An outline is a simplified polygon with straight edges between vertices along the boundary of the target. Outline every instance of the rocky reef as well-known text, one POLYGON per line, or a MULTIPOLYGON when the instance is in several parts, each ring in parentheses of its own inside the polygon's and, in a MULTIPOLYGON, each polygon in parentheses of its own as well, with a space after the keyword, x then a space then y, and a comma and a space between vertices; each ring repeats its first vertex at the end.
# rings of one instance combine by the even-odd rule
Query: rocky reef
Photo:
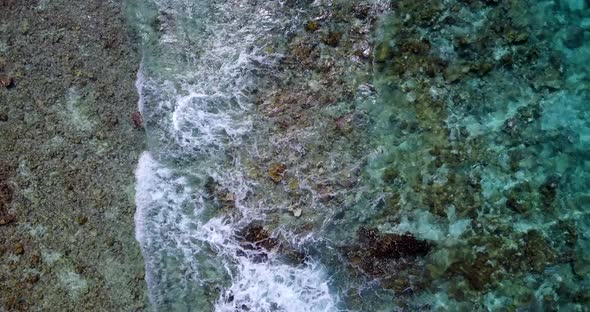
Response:
POLYGON ((447 2, 393 1, 391 16, 381 25, 381 36, 375 51, 377 90, 381 94, 379 106, 371 107, 375 134, 381 136, 384 152, 373 165, 375 172, 381 172, 382 180, 379 184, 386 191, 388 208, 398 217, 380 228, 412 230, 418 237, 434 239, 435 244, 425 263, 429 277, 425 277, 430 291, 445 295, 412 302, 413 307, 443 308, 449 305, 492 310, 533 308, 583 311, 589 302, 581 294, 588 291, 589 275, 576 270, 576 263, 587 261, 575 248, 587 240, 578 234, 585 231, 589 213, 584 189, 590 181, 582 155, 588 150, 588 142, 583 138, 590 128, 579 101, 588 98, 587 68, 575 66, 582 54, 580 41, 583 36, 577 28, 590 13, 582 0, 579 9, 572 7, 571 1, 544 3, 525 1, 453 1, 447 2))

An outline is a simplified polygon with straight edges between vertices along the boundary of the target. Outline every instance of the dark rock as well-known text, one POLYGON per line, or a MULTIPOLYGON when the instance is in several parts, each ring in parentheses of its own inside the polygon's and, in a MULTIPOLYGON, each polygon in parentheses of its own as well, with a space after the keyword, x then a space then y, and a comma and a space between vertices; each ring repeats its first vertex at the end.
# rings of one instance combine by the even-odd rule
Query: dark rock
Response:
POLYGON ((370 7, 366 5, 356 5, 353 9, 353 13, 356 18, 362 20, 366 19, 369 15, 370 11, 370 7))
POLYGON ((24 246, 22 243, 17 243, 14 250, 15 254, 20 255, 24 254, 25 251, 24 246))
POLYGON ((4 122, 8 121, 9 117, 7 116, 9 115, 3 112, 0 112, 0 122, 4 122))
POLYGON ((389 60, 393 57, 393 52, 390 46, 386 43, 379 43, 376 47, 374 51, 374 58, 375 62, 380 63, 384 63, 389 60))
POLYGON ((15 83, 13 78, 5 75, 0 75, 0 86, 6 88, 10 88, 15 86, 15 83))
POLYGON ((79 225, 83 225, 87 223, 88 222, 88 218, 85 216, 78 216, 76 219, 77 224, 79 225))
POLYGON ((242 245, 248 249, 261 249, 270 250, 278 245, 278 241, 270 236, 270 234, 263 226, 258 224, 253 223, 249 225, 242 231, 241 236, 243 237, 245 244, 242 245))
POLYGON ((132 113, 131 118, 135 128, 142 128, 144 127, 144 123, 143 118, 140 112, 138 111, 136 111, 132 113))
POLYGON ((310 32, 313 32, 319 29, 319 25, 317 21, 310 21, 305 24, 305 29, 310 32))
POLYGON ((494 6, 499 4, 502 0, 480 0, 484 3, 488 5, 494 5, 494 6))
POLYGON ((524 31, 513 30, 509 30, 506 34, 505 39, 510 43, 515 44, 519 44, 523 43, 527 41, 529 37, 528 33, 524 31))
POLYGON ((0 181, 0 205, 3 205, 9 203, 12 199, 12 194, 13 196, 12 190, 9 186, 8 184, 3 181, 0 181))
POLYGON ((269 170, 268 174, 271 180, 276 183, 280 183, 282 181, 284 173, 286 170, 286 166, 283 164, 273 164, 269 170))
POLYGON ((16 216, 15 216, 4 211, 0 211, 0 226, 3 225, 7 225, 12 223, 16 221, 16 216))
POLYGON ((31 260, 30 262, 32 266, 36 266, 40 264, 41 260, 41 258, 39 254, 34 254, 31 256, 31 260))
POLYGON ((339 32, 329 32, 327 35, 322 38, 323 43, 324 43, 329 46, 333 47, 337 47, 338 46, 342 36, 343 35, 339 32))
POLYGON ((519 129, 519 123, 518 119, 514 118, 508 118, 504 123, 502 129, 502 131, 510 135, 513 135, 517 133, 519 129))
POLYGON ((512 55, 513 54, 505 54, 500 60, 501 64, 506 67, 512 67, 514 63, 514 59, 512 55))
POLYGON ((372 257, 381 258, 398 259, 407 257, 411 258, 421 256, 425 256, 430 250, 432 246, 426 241, 416 239, 412 234, 380 234, 377 229, 367 228, 361 227, 358 231, 358 235, 361 246, 367 249, 372 257))
POLYGON ((489 260, 486 254, 482 254, 477 256, 476 260, 470 265, 466 267, 466 269, 463 273, 465 277, 474 290, 481 291, 485 290, 487 285, 489 285, 492 281, 493 275, 496 271, 493 265, 490 264, 488 260, 489 260))
POLYGON ((446 68, 443 75, 446 81, 452 83, 456 82, 460 80, 465 77, 466 73, 467 75, 471 69, 470 67, 463 64, 455 64, 446 68))
POLYGON ((490 63, 481 63, 474 67, 474 70, 477 71, 478 75, 480 76, 484 76, 490 72, 493 68, 493 65, 490 63))
POLYGON ((34 274, 32 275, 27 278, 27 282, 31 284, 34 284, 38 282, 40 278, 38 274, 34 274))
POLYGON ((360 117, 353 113, 350 113, 337 117, 335 121, 336 127, 340 132, 345 133, 349 133, 362 123, 362 121, 360 117))
POLYGON ((430 52, 431 47, 430 43, 428 40, 424 39, 425 40, 416 40, 405 42, 401 45, 401 50, 402 52, 411 53, 419 55, 423 55, 428 53, 429 50, 430 52))
POLYGON ((519 213, 525 213, 527 210, 527 208, 525 204, 519 201, 514 197, 511 197, 507 199, 506 204, 507 208, 519 213))
POLYGON ((551 206, 555 200, 557 192, 558 185, 559 179, 556 177, 549 177, 539 188, 539 193, 541 194, 542 198, 543 204, 547 207, 551 206))
POLYGON ((575 26, 571 26, 573 27, 568 27, 565 38, 564 38, 563 42, 566 47, 570 49, 574 49, 578 48, 582 46, 584 42, 584 31, 581 27, 575 26))
POLYGON ((524 251, 527 258, 532 271, 539 273, 543 272, 545 267, 551 264, 555 261, 556 257, 555 253, 551 247, 539 232, 535 230, 530 230, 525 236, 525 246, 524 251))
POLYGON ((399 170, 398 172, 395 168, 389 167, 385 169, 383 173, 383 181, 390 184, 394 182, 399 176, 399 170))

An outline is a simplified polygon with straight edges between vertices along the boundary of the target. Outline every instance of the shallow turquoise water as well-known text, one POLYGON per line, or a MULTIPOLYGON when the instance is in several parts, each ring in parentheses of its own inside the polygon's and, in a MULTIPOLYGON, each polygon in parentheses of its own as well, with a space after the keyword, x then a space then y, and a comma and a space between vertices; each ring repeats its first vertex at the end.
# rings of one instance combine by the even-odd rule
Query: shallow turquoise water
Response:
POLYGON ((590 126, 588 70, 590 10, 584 1, 436 1, 425 3, 400 1, 237 1, 173 0, 129 4, 130 21, 144 40, 144 57, 137 85, 150 148, 142 157, 137 168, 137 236, 146 259, 146 277, 154 309, 162 311, 535 311, 546 310, 587 311, 590 304, 589 171, 590 126))

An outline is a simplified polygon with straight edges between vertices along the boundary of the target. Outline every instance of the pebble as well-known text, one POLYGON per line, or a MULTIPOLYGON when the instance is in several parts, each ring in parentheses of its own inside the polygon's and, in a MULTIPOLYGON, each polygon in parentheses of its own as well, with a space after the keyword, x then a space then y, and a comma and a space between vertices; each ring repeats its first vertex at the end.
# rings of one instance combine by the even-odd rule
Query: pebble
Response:
POLYGON ((24 254, 24 245, 21 243, 17 243, 15 247, 15 252, 17 255, 21 255, 24 254))

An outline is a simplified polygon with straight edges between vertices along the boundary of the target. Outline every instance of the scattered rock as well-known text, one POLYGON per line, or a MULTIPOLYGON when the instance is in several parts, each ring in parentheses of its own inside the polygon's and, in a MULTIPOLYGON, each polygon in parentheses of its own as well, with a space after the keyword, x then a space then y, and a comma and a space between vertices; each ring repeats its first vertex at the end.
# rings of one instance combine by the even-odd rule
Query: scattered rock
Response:
POLYGON ((335 122, 336 124, 336 128, 342 132, 347 133, 351 132, 355 126, 353 124, 354 114, 352 113, 349 114, 343 115, 337 118, 336 118, 335 122))
POLYGON ((451 83, 452 83, 456 82, 460 80, 471 70, 470 67, 462 64, 456 64, 447 67, 444 72, 444 76, 445 80, 451 83))
POLYGON ((271 166, 271 167, 268 174, 272 181, 278 184, 282 181, 284 173, 286 170, 286 166, 283 164, 275 164, 271 166))
POLYGON ((0 211, 0 226, 3 225, 7 225, 12 223, 16 221, 16 217, 12 214, 0 211))
POLYGON ((390 274, 394 272, 401 273, 416 270, 416 264, 421 263, 411 259, 424 256, 430 251, 431 246, 428 242, 416 239, 412 234, 380 234, 377 229, 367 228, 361 227, 358 232, 359 245, 350 248, 347 252, 347 256, 351 264, 365 273, 378 278, 382 278, 382 286, 391 288, 391 283, 390 274))
POLYGON ((523 213, 527 212, 527 208, 526 204, 521 202, 514 197, 511 197, 507 199, 506 204, 507 208, 519 213, 523 213))
POLYGON ((550 90, 558 90, 562 88, 564 84, 562 74, 559 70, 551 66, 544 69, 533 82, 533 86, 537 89, 546 88, 550 90))
POLYGON ((327 35, 322 38, 323 43, 324 43, 329 46, 333 47, 337 47, 338 46, 342 36, 343 35, 339 32, 329 32, 327 35))
POLYGON ((87 223, 88 222, 88 218, 85 216, 78 216, 76 219, 77 224, 79 225, 83 225, 87 223))
POLYGON ((558 184, 559 180, 557 177, 549 177, 539 188, 539 193, 540 193, 542 197, 543 205, 547 208, 551 206, 555 200, 557 193, 558 184))
POLYGON ((8 121, 9 117, 7 116, 9 115, 3 112, 0 112, 0 122, 4 122, 8 121))
POLYGON ((11 88, 15 86, 15 83, 13 78, 5 75, 1 75, 0 78, 0 86, 6 88, 11 88))
POLYGON ((269 232, 261 225, 252 223, 245 228, 242 232, 242 236, 245 242, 244 247, 248 249, 262 249, 270 250, 278 245, 278 241, 274 238, 271 237, 269 232))
POLYGON ((38 282, 40 278, 41 277, 37 274, 34 274, 32 275, 27 278, 27 282, 31 284, 34 284, 38 282))
POLYGON ((519 44, 523 43, 527 41, 529 37, 529 36, 528 32, 515 30, 511 30, 507 32, 506 36, 506 40, 510 43, 515 44, 519 44))
POLYGON ((305 24, 305 29, 308 31, 313 32, 319 29, 319 25, 317 21, 310 21, 305 24))
POLYGON ((583 237, 578 237, 575 248, 575 253, 573 267, 575 274, 580 277, 583 278, 587 277, 590 272, 590 239, 583 237))
POLYGON ((399 178, 399 171, 392 167, 388 167, 383 171, 383 175, 382 178, 384 182, 389 184, 394 183, 397 178, 399 178))
POLYGON ((517 133, 519 129, 519 123, 518 119, 513 117, 514 118, 508 118, 504 123, 502 129, 502 131, 506 133, 506 134, 513 135, 517 133))
POLYGON ((143 118, 140 112, 138 111, 136 111, 132 113, 131 118, 135 128, 142 128, 144 127, 144 123, 143 118))
POLYGON ((392 58, 394 55, 392 48, 386 43, 379 43, 374 50, 374 56, 375 62, 380 63, 384 63, 392 58))
POLYGON ((17 243, 14 250, 15 254, 20 255, 24 254, 25 248, 24 250, 24 245, 21 243, 17 243))
POLYGON ((473 263, 466 265, 463 269, 463 274, 468 281, 472 288, 478 291, 482 291, 486 289, 486 286, 492 283, 493 275, 496 271, 496 269, 490 262, 487 254, 483 253, 478 255, 473 263))
POLYGON ((556 254, 550 246, 539 232, 535 230, 529 230, 525 236, 525 247, 524 251, 527 258, 530 266, 534 272, 541 273, 544 271, 545 267, 553 263, 556 259, 556 254))
POLYGON ((584 42, 584 31, 581 27, 575 26, 570 26, 572 27, 568 27, 566 31, 566 35, 563 41, 563 42, 566 47, 570 49, 574 49, 578 48, 582 46, 584 42))
POLYGON ((361 227, 358 232, 359 241, 362 247, 366 248, 373 257, 382 258, 397 259, 406 257, 413 258, 411 257, 425 256, 430 250, 432 246, 426 241, 416 239, 413 235, 408 233, 404 234, 380 234, 378 230, 373 228, 367 228, 361 227))
POLYGON ((0 180, 0 205, 4 205, 8 203, 12 200, 12 190, 7 183, 4 182, 0 180))
POLYGON ((298 218, 299 217, 302 215, 302 209, 298 208, 293 211, 293 215, 298 218))
POLYGON ((31 262, 30 260, 31 265, 36 266, 41 263, 41 258, 39 254, 36 253, 31 256, 31 262))

